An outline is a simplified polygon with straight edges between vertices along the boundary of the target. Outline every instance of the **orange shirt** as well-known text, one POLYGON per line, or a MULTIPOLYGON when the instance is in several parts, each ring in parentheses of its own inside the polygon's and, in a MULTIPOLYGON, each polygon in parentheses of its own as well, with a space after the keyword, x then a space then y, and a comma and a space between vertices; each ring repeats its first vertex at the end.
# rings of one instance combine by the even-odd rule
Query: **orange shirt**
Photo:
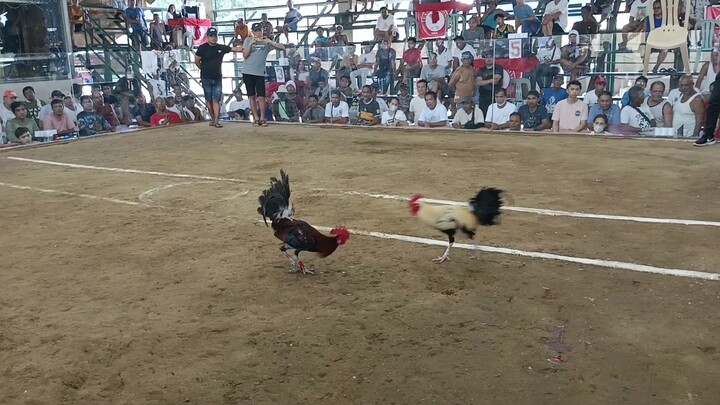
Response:
POLYGON ((81 22, 83 19, 83 11, 81 6, 75 6, 71 5, 69 9, 70 13, 70 20, 74 22, 81 22))
POLYGON ((238 26, 235 27, 235 34, 239 39, 243 40, 248 37, 249 37, 249 29, 247 25, 244 25, 242 28, 238 26))

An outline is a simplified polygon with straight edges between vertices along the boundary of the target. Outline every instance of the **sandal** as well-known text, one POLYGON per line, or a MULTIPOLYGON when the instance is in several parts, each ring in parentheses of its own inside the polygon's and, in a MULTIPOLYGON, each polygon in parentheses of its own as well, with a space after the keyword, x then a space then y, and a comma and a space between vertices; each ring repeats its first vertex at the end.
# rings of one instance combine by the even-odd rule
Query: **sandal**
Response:
POLYGON ((211 121, 209 125, 211 126, 215 126, 215 123, 211 121))
POLYGON ((265 120, 260 120, 259 125, 262 127, 268 127, 267 121, 265 120))
POLYGON ((260 121, 256 120, 254 121, 253 122, 253 126, 258 126, 260 125, 260 121))
POLYGON ((218 122, 217 122, 213 125, 217 128, 223 128, 223 125, 218 122))

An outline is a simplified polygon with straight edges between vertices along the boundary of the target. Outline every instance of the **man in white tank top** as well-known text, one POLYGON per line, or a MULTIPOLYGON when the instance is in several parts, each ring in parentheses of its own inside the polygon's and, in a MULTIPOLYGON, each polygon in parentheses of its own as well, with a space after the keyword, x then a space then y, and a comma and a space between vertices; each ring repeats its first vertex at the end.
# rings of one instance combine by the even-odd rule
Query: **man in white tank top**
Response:
POLYGON ((675 133, 682 137, 698 137, 704 122, 704 101, 700 94, 695 90, 692 76, 685 75, 681 78, 679 83, 680 97, 673 106, 673 129, 675 133))
POLYGON ((648 107, 652 114, 656 122, 656 127, 672 127, 673 115, 673 111, 671 103, 665 100, 663 97, 665 89, 665 84, 661 81, 654 81, 650 87, 650 96, 644 102, 648 107))

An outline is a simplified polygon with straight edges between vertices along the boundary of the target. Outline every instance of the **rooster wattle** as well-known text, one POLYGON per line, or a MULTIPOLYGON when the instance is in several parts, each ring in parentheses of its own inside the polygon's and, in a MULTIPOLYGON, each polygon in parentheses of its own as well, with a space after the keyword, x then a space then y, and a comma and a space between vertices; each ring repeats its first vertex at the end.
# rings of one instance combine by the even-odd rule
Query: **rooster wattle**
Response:
POLYGON ((421 202, 422 195, 415 195, 409 202, 410 213, 418 218, 423 222, 446 234, 449 239, 449 244, 443 255, 433 260, 443 262, 449 259, 449 251, 455 241, 455 236, 459 232, 465 235, 470 239, 474 238, 477 229, 480 225, 489 226, 498 224, 498 220, 503 202, 501 198, 503 191, 496 188, 483 188, 476 196, 469 201, 467 206, 458 206, 432 205, 421 202))
POLYGON ((333 253, 338 247, 346 243, 349 238, 349 231, 342 227, 332 229, 329 237, 323 234, 306 222, 294 219, 294 210, 290 198, 291 193, 288 175, 281 169, 281 179, 271 177, 271 186, 260 195, 258 213, 263 216, 266 226, 269 217, 275 237, 283 242, 280 251, 292 261, 293 272, 299 271, 305 274, 314 274, 299 258, 300 251, 317 252, 321 257, 326 257, 333 253), (295 249, 295 256, 291 255, 286 251, 295 249))

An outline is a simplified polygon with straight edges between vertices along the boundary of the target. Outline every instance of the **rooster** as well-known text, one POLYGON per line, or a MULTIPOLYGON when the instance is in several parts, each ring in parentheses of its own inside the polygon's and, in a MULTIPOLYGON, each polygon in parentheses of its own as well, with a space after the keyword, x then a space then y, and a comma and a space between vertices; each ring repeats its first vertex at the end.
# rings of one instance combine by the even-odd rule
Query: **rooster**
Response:
POLYGON ((470 200, 467 206, 448 206, 430 205, 419 201, 423 196, 415 195, 409 202, 410 213, 418 218, 423 222, 446 234, 450 241, 445 253, 432 261, 443 262, 449 260, 449 252, 455 241, 455 236, 459 231, 472 240, 479 225, 489 226, 498 224, 498 218, 500 214, 500 209, 503 204, 502 197, 503 190, 495 188, 483 188, 475 197, 470 200))
POLYGON ((293 218, 294 210, 290 198, 291 193, 288 175, 281 169, 280 174, 280 180, 274 177, 270 178, 271 186, 260 195, 258 212, 263 218, 266 225, 269 217, 275 237, 283 242, 280 248, 281 252, 292 261, 292 272, 300 272, 304 274, 314 274, 299 258, 300 251, 317 252, 322 258, 330 255, 340 246, 344 245, 349 238, 349 233, 347 229, 342 227, 332 229, 329 236, 324 235, 307 223, 293 218), (294 256, 290 255, 287 251, 294 248, 294 256))

